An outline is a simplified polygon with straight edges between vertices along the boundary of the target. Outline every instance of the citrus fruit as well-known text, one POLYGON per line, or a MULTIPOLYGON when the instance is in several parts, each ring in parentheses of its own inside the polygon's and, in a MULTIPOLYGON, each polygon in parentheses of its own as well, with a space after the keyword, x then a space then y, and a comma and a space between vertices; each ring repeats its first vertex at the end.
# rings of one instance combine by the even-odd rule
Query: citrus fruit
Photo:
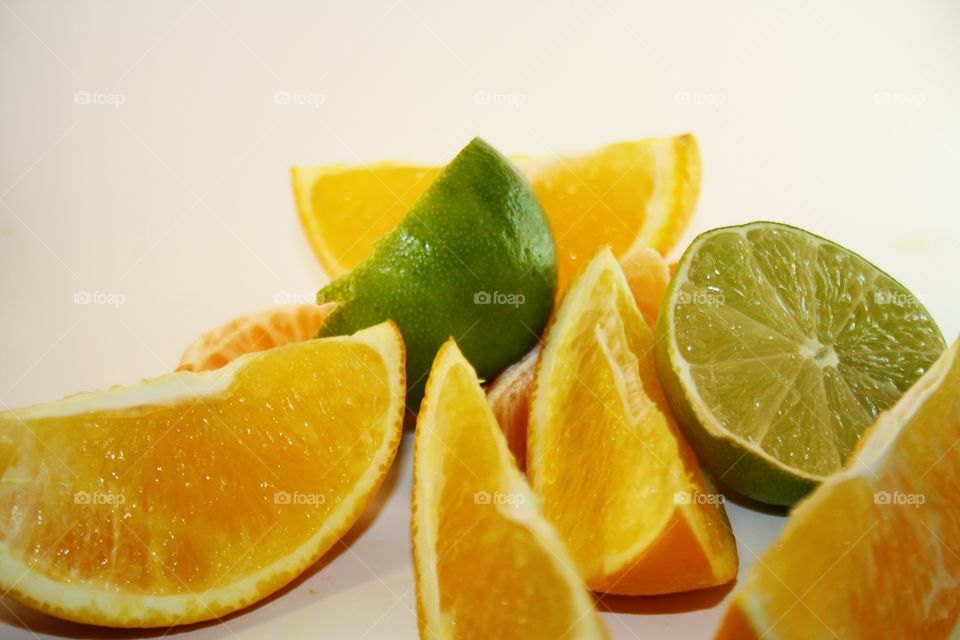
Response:
POLYGON ((831 477, 795 508, 781 536, 753 567, 733 600, 716 637, 723 639, 767 638, 771 640, 955 638, 960 630, 960 551, 960 486, 960 342, 955 342, 911 389, 865 433, 844 471, 831 477))
POLYGON ((439 346, 452 336, 481 376, 489 379, 525 354, 536 343, 551 310, 556 282, 555 245, 537 199, 517 169, 481 139, 475 139, 465 147, 415 203, 400 225, 379 240, 372 253, 351 271, 319 291, 316 301, 339 303, 320 328, 320 335, 345 334, 389 318, 398 324, 407 346, 408 407, 417 410, 432 360, 439 346))
MULTIPOLYGON (((532 184, 556 237, 559 279, 558 295, 580 265, 600 247, 609 243, 619 257, 636 244, 648 245, 665 255, 674 247, 692 216, 700 188, 700 157, 692 134, 615 143, 585 153, 514 159, 532 184)), ((435 167, 380 163, 364 166, 335 166, 292 169, 293 190, 300 220, 315 254, 332 278, 351 270, 373 250, 375 240, 398 224, 440 171, 435 167)))
POLYGON ((200 371, 216 369, 243 355, 313 338, 317 333, 320 326, 334 305, 299 304, 273 307, 254 314, 240 317, 202 335, 189 346, 182 356, 177 370, 200 371))
POLYGON ((529 412, 529 402, 540 348, 539 344, 520 360, 509 367, 491 383, 487 391, 488 402, 514 456, 519 468, 524 469, 526 465, 526 451, 527 427, 529 412))
POLYGON ((695 137, 686 135, 612 144, 582 155, 570 155, 531 164, 528 170, 533 187, 546 212, 557 243, 558 265, 558 291, 562 292, 573 277, 600 247, 609 245, 616 256, 622 256, 635 246, 650 246, 665 255, 672 249, 691 219, 699 193, 700 181, 700 157, 695 137))
POLYGON ((394 228, 404 217, 420 196, 432 183, 441 171, 440 167, 413 166, 385 162, 355 167, 342 165, 298 168, 291 169, 293 191, 300 221, 313 251, 329 276, 333 278, 348 272, 372 252, 376 240, 394 228))
POLYGON ((853 252, 802 230, 767 221, 709 231, 696 238, 681 258, 658 321, 657 366, 672 407, 703 464, 716 478, 751 498, 779 505, 791 505, 827 476, 839 471, 863 432, 921 376, 944 349, 943 337, 927 311, 902 285, 853 252))
POLYGON ((412 523, 419 625, 421 638, 575 639, 606 638, 605 629, 566 549, 552 526, 541 516, 536 499, 517 468, 491 412, 475 372, 452 339, 441 347, 431 372, 422 409, 419 413, 415 436, 412 523))
MULTIPOLYGON (((509 367, 492 382, 487 391, 488 400, 520 468, 526 468, 526 433, 529 411, 529 402, 539 349, 539 345, 519 361, 509 367)), ((635 301, 646 322, 653 327, 669 282, 669 273, 665 262, 659 253, 648 247, 639 245, 620 258, 619 262, 629 285, 635 301)))
POLYGON ((723 506, 723 498, 701 472, 693 453, 679 432, 657 378, 653 358, 653 335, 637 308, 622 271, 609 249, 602 249, 570 287, 548 331, 540 354, 530 405, 527 444, 527 471, 533 489, 543 499, 543 510, 570 549, 588 586, 595 591, 628 595, 672 593, 722 584, 736 577, 738 561, 735 542, 723 506))
POLYGON ((652 329, 656 324, 660 308, 670 282, 671 275, 668 267, 662 256, 656 251, 644 245, 638 245, 619 258, 619 263, 629 286, 634 300, 644 319, 652 329))
POLYGON ((402 428, 405 350, 397 328, 386 322, 348 337, 309 341, 244 356, 217 371, 172 373, 133 386, 71 396, 59 402, 0 412, 0 589, 24 603, 60 618, 118 627, 171 626, 219 617, 246 606, 281 588, 315 561, 358 519, 380 484, 396 452, 402 428))

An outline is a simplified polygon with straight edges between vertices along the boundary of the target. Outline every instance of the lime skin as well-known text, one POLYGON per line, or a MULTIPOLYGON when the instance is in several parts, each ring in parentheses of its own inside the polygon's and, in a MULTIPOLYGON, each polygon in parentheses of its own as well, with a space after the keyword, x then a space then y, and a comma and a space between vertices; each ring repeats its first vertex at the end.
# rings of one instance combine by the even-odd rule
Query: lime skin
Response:
POLYGON ((528 182, 510 162, 486 142, 476 137, 460 152, 416 202, 399 226, 379 239, 372 253, 352 271, 318 291, 317 303, 338 302, 337 307, 321 328, 319 336, 345 335, 391 318, 400 327, 407 349, 408 408, 417 411, 433 358, 440 346, 452 336, 481 378, 489 380, 535 346, 552 310, 557 278, 555 242, 541 207, 528 182))

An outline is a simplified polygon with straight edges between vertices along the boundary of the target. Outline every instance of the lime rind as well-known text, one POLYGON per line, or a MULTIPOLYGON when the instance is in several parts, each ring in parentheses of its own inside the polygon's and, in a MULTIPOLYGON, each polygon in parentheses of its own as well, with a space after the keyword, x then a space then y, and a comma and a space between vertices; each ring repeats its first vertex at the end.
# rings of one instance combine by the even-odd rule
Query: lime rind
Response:
POLYGON ((728 485, 753 498, 776 504, 792 504, 824 478, 840 470, 862 433, 920 377, 946 346, 938 328, 922 304, 895 280, 859 256, 827 240, 783 224, 760 222, 709 231, 696 238, 682 257, 665 298, 658 324, 657 365, 677 417, 707 468, 728 485))
POLYGON ((481 378, 490 379, 528 352, 536 343, 551 313, 557 278, 555 241, 537 198, 518 169, 483 140, 476 138, 457 155, 412 207, 402 222, 375 243, 373 251, 352 270, 317 292, 317 303, 338 302, 337 306, 321 327, 320 336, 343 335, 390 318, 398 324, 407 345, 408 408, 415 411, 419 406, 430 367, 438 348, 452 336, 456 341, 481 378))

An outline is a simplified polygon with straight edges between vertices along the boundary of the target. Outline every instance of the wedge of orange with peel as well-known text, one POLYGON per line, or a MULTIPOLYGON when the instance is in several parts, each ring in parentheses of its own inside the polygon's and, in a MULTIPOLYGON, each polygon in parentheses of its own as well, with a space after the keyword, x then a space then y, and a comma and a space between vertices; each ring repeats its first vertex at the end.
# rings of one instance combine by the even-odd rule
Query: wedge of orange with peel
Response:
POLYGON ((205 333, 192 343, 182 356, 177 370, 202 371, 217 369, 243 355, 309 339, 315 337, 323 321, 329 314, 336 303, 329 303, 324 305, 308 304, 286 305, 269 308, 256 313, 237 318, 217 328, 205 333))
MULTIPOLYGON (((499 375, 489 386, 487 396, 490 404, 520 467, 526 468, 526 432, 529 413, 529 401, 539 351, 539 346, 499 375)), ((651 328, 655 325, 659 308, 669 283, 670 275, 667 265, 659 253, 646 246, 636 246, 619 260, 636 303, 646 322, 651 328)))
POLYGON ((451 339, 439 351, 432 367, 416 428, 412 522, 419 626, 421 638, 573 639, 606 638, 606 632, 569 555, 553 527, 540 514, 537 501, 518 470, 488 405, 474 370, 451 339))
POLYGON ((627 595, 672 593, 722 584, 736 577, 738 561, 735 542, 723 506, 723 498, 701 472, 694 454, 679 432, 657 377, 653 357, 653 335, 637 308, 626 279, 610 249, 602 249, 567 292, 546 335, 537 366, 528 427, 527 470, 533 489, 542 497, 544 514, 554 523, 577 562, 588 586, 595 591, 627 595))
POLYGON ((404 407, 404 348, 398 329, 388 322, 346 337, 314 340, 245 356, 214 372, 170 374, 127 387, 77 395, 58 402, 0 412, 0 590, 36 609, 69 620, 118 627, 170 626, 217 618, 256 602, 291 581, 333 545, 359 517, 381 483, 399 445, 404 407))
MULTIPOLYGON (((600 247, 609 243, 617 256, 623 255, 636 245, 649 245, 664 255, 672 249, 691 219, 700 189, 700 154, 694 136, 684 135, 615 143, 583 153, 512 159, 529 180, 547 216, 557 244, 558 266, 558 296, 581 265, 600 247)), ((299 216, 311 247, 331 278, 348 272, 372 251, 374 241, 398 224, 415 201, 439 173, 438 167, 382 163, 363 166, 293 167, 292 184, 299 216)))
POLYGON ((829 478, 794 509, 780 538, 758 559, 731 603, 716 638, 727 639, 765 638, 771 640, 957 638, 960 631, 960 398, 960 341, 954 343, 896 404, 867 431, 842 472, 829 478))

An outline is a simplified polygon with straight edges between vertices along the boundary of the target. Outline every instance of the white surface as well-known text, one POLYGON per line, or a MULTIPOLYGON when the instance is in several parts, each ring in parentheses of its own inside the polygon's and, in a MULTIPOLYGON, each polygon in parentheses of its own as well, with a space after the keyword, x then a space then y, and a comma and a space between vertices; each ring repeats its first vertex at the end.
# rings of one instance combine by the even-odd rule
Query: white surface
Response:
MULTIPOLYGON (((289 165, 405 158, 442 162, 478 133, 509 154, 588 148, 608 141, 692 131, 701 143, 705 176, 700 207, 687 239, 707 228, 761 218, 797 224, 853 248, 894 275, 924 300, 950 341, 960 329, 955 275, 960 272, 960 194, 956 187, 960 140, 960 6, 955 2, 598 3, 586 5, 494 3, 352 3, 102 2, 0 2, 0 407, 19 406, 170 371, 195 335, 232 317, 280 302, 311 299, 323 278, 299 230, 287 180, 289 165), (102 304, 75 304, 83 292, 102 304), (278 91, 300 104, 276 104, 278 91)), ((179 633, 183 637, 410 638, 416 634, 408 535, 410 452, 407 441, 380 510, 349 536, 348 545, 282 595, 224 622, 179 633)), ((617 599, 608 618, 615 637, 707 637, 719 618, 721 592, 652 599, 617 599)), ((107 631, 59 623, 3 599, 0 609, 0 637, 105 636, 107 631)), ((729 505, 745 570, 781 527, 783 518, 729 505)))

